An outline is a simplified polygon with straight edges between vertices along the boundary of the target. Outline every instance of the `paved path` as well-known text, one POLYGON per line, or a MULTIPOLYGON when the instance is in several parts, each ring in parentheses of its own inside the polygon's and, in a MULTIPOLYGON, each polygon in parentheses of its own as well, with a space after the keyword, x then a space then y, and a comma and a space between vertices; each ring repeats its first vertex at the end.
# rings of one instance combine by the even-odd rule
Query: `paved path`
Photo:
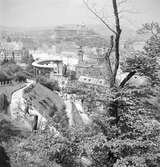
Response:
POLYGON ((31 115, 29 116, 30 115, 25 115, 24 113, 25 105, 25 101, 23 97, 23 91, 32 84, 35 82, 31 80, 27 80, 26 86, 25 87, 18 90, 12 94, 11 102, 10 107, 11 118, 14 120, 17 120, 23 123, 23 125, 29 129, 32 129, 31 125, 32 125, 33 116, 36 115, 38 115, 38 126, 43 128, 46 121, 47 121, 37 110, 33 108, 34 109, 30 110, 29 111, 31 115))
POLYGON ((20 121, 20 122, 24 124, 22 125, 29 129, 31 129, 31 125, 29 123, 26 119, 21 119, 24 118, 24 113, 23 111, 25 107, 24 104, 23 94, 23 90, 32 84, 32 82, 27 82, 25 87, 18 90, 12 94, 10 108, 11 119, 20 121))
MULTIPOLYGON (((23 97, 23 91, 32 84, 35 82, 31 80, 27 80, 26 86, 25 87, 18 90, 14 93, 13 94, 11 100, 10 108, 11 118, 14 120, 16 120, 24 126, 30 130, 32 130, 32 126, 33 116, 37 115, 38 117, 38 128, 40 129, 44 129, 46 125, 47 121, 47 119, 40 114, 38 110, 36 110, 33 106, 29 111, 30 114, 29 115, 24 113, 25 105, 25 101, 23 97)), ((53 127, 50 127, 51 130, 55 130, 53 131, 57 134, 59 134, 57 130, 53 127)))
POLYGON ((77 101, 74 102, 75 105, 77 109, 78 110, 81 117, 85 125, 86 124, 90 124, 91 122, 91 121, 88 116, 85 112, 82 106, 82 103, 81 102, 77 100, 77 101))
POLYGON ((84 124, 86 125, 91 123, 91 121, 88 116, 85 112, 82 106, 82 103, 78 100, 73 101, 70 99, 65 99, 64 102, 65 102, 67 115, 69 119, 69 125, 73 125, 73 112, 72 114, 73 109, 71 108, 73 108, 72 103, 74 104, 76 108, 79 113, 79 114, 82 119, 84 124))

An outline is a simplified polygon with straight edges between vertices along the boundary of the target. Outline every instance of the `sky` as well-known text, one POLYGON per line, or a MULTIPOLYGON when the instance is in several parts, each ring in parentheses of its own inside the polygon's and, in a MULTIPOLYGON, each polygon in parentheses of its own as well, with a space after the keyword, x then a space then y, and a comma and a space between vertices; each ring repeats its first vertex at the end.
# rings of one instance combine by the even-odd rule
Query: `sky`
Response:
MULTIPOLYGON (((64 24, 95 24, 100 23, 88 10, 85 6, 82 0, 0 0, 0 25, 12 27, 47 27, 64 24)), ((120 7, 125 11, 130 11, 122 14, 121 19, 124 24, 132 26, 138 26, 146 22, 156 21, 160 21, 160 0, 128 0, 128 3, 120 7)), ((112 16, 112 9, 111 0, 90 0, 90 5, 95 6, 99 14, 101 15, 103 10, 108 20, 107 21, 113 20, 111 16, 112 16)))

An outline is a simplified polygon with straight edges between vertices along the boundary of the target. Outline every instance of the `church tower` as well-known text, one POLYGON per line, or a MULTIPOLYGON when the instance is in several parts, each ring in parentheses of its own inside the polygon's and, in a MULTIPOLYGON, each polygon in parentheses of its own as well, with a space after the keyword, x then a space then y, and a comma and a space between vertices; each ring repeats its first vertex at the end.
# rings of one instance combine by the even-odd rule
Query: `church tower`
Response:
POLYGON ((81 64, 83 63, 83 59, 84 53, 81 45, 78 51, 78 55, 79 59, 78 63, 81 64))

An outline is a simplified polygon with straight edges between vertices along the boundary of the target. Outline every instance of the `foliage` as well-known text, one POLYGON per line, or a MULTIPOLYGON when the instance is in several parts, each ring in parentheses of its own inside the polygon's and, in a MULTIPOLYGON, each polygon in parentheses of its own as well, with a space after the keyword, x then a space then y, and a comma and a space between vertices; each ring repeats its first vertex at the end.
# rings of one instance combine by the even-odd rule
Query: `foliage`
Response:
POLYGON ((0 72, 0 80, 1 82, 9 80, 8 79, 8 77, 3 73, 5 72, 0 72))
POLYGON ((46 77, 39 77, 39 79, 38 77, 36 81, 38 82, 49 89, 53 91, 60 91, 60 88, 57 81, 50 80, 45 78, 46 77))
POLYGON ((7 115, 7 109, 9 105, 9 103, 8 99, 6 95, 2 93, 1 95, 0 93, 0 111, 6 110, 5 111, 7 115))
POLYGON ((126 62, 122 64, 122 69, 124 72, 135 71, 141 76, 143 75, 144 76, 150 79, 150 83, 154 86, 160 83, 160 78, 158 74, 160 69, 159 63, 160 55, 160 26, 156 23, 152 23, 150 24, 148 23, 144 25, 142 29, 139 30, 139 32, 144 33, 151 33, 151 37, 150 38, 146 43, 144 47, 144 50, 140 52, 137 52, 133 53, 132 57, 127 58, 126 62))
POLYGON ((21 72, 17 72, 15 78, 15 80, 21 82, 25 82, 27 78, 26 77, 25 73, 21 72))
POLYGON ((7 153, 6 153, 4 148, 1 146, 0 147, 0 161, 1 165, 6 167, 10 167, 9 157, 8 157, 7 153))
POLYGON ((132 57, 126 59, 126 62, 122 64, 122 69, 124 72, 135 71, 138 75, 143 76, 149 79, 149 84, 148 82, 147 88, 135 88, 137 89, 136 91, 142 93, 134 93, 134 94, 135 99, 145 105, 140 105, 142 106, 147 106, 146 109, 147 110, 149 115, 158 119, 159 121, 160 114, 159 116, 158 111, 160 107, 156 104, 156 100, 157 102, 159 98, 159 90, 160 78, 159 74, 160 68, 159 62, 160 56, 160 28, 158 24, 156 23, 150 23, 152 24, 146 23, 140 31, 142 33, 150 33, 151 35, 149 39, 146 43, 144 47, 144 50, 140 52, 135 52, 132 57))
POLYGON ((32 55, 30 55, 28 50, 24 50, 24 55, 22 57, 21 62, 29 65, 32 64, 32 63, 34 60, 32 55))
POLYGON ((11 80, 15 78, 16 73, 22 72, 23 71, 20 66, 17 65, 13 63, 9 62, 10 63, 7 63, 1 66, 1 71, 0 75, 4 77, 3 78, 7 80, 11 80))

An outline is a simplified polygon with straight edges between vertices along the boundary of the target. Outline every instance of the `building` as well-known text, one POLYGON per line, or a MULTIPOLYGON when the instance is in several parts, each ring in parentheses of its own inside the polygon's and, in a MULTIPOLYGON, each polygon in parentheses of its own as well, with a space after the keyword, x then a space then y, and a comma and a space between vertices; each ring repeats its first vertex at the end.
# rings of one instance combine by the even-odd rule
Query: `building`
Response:
POLYGON ((16 62, 21 62, 22 56, 24 55, 23 44, 20 42, 1 42, 0 45, 0 61, 7 60, 14 60, 16 62))
POLYGON ((83 47, 80 47, 78 55, 79 57, 79 62, 77 66, 76 64, 76 77, 78 78, 79 82, 81 82, 85 83, 98 85, 105 86, 107 81, 106 82, 104 68, 104 54, 98 54, 100 53, 98 49, 97 51, 97 55, 96 55, 91 58, 95 60, 94 61, 88 62, 84 61, 84 54, 82 48, 83 47))
POLYGON ((33 62, 32 65, 34 68, 35 72, 35 76, 43 75, 42 76, 45 74, 49 74, 49 76, 52 71, 55 75, 59 75, 62 76, 63 68, 63 64, 62 60, 51 59, 49 60, 41 60, 33 62))
POLYGON ((38 61, 41 60, 62 60, 63 62, 63 64, 67 65, 68 68, 72 70, 75 70, 75 67, 78 63, 78 59, 79 59, 77 55, 77 52, 65 51, 60 52, 62 53, 56 53, 57 48, 55 48, 55 52, 44 51, 45 50, 39 49, 34 51, 30 51, 30 54, 32 54, 34 60, 38 61))
POLYGON ((55 36, 56 40, 62 41, 60 40, 63 40, 72 39, 76 37, 77 37, 77 35, 81 34, 86 31, 86 27, 83 25, 67 25, 69 26, 65 25, 67 26, 59 26, 55 28, 55 36))

